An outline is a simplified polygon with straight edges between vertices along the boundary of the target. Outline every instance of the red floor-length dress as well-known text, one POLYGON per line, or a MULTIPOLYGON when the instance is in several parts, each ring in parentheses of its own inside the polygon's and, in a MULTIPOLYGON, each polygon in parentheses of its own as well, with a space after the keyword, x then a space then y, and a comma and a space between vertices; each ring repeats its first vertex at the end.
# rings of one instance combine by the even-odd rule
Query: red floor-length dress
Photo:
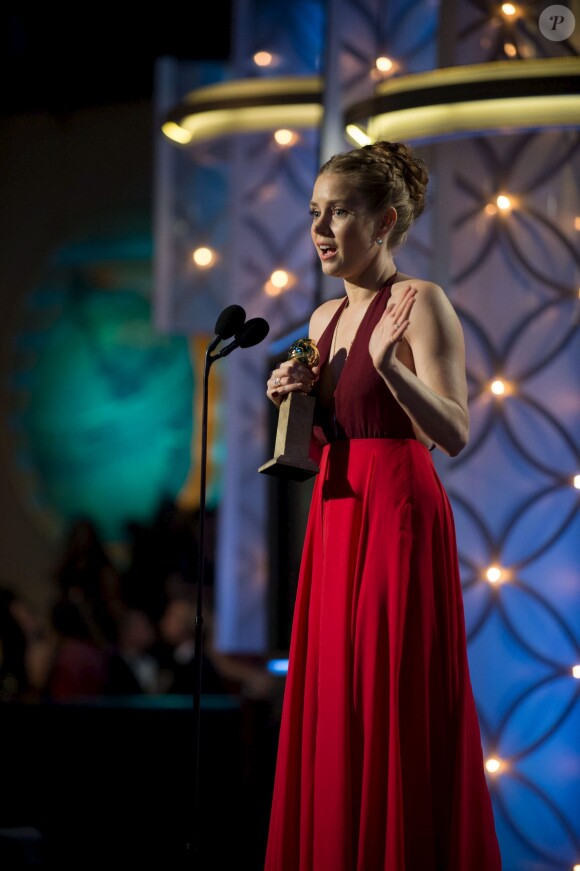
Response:
MULTIPOLYGON (((323 444, 319 473, 314 485, 296 598, 264 871, 499 871, 501 864, 468 665, 463 607, 452 510, 427 448, 416 439, 409 420, 374 369, 368 350, 369 338, 388 301, 393 275, 368 308, 336 386, 333 408, 320 414, 314 433, 323 444)), ((342 303, 319 341, 322 366, 327 359, 342 303)))

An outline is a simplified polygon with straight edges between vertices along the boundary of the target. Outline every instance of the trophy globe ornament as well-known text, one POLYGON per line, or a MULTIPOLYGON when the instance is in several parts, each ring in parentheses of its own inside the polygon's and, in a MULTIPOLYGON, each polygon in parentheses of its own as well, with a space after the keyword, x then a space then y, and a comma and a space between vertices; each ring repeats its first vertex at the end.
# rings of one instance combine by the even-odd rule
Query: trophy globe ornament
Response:
POLYGON ((303 338, 295 341, 291 346, 288 353, 288 359, 295 359, 302 363, 311 369, 318 364, 320 359, 318 349, 314 341, 308 338, 303 338))

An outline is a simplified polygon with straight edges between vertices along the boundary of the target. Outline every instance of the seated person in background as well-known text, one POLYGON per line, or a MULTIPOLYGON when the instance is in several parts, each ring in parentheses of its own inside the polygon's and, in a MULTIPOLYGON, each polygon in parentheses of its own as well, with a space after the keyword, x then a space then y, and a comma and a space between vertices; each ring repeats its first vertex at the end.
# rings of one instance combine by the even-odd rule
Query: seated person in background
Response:
POLYGON ((117 640, 109 657, 108 674, 105 689, 106 694, 113 695, 158 694, 162 690, 160 664, 158 658, 152 653, 157 637, 156 627, 147 613, 140 608, 127 607, 120 618, 117 633, 117 640))
MULTIPOLYGON (((197 609, 197 586, 185 583, 171 589, 165 609, 159 621, 160 645, 157 652, 164 672, 163 682, 166 692, 192 694, 194 689, 195 632, 197 609)), ((229 654, 221 652, 216 648, 214 638, 214 617, 211 590, 208 586, 203 595, 203 621, 201 693, 228 693, 241 694, 251 698, 267 698, 277 690, 277 683, 261 664, 229 654)))
POLYGON ((29 601, 10 587, 1 585, 0 590, 0 701, 38 701, 45 681, 46 671, 52 648, 48 629, 42 617, 29 601))
POLYGON ((17 599, 16 594, 8 589, 1 589, 0 594, 0 701, 12 701, 20 698, 28 689, 28 678, 25 660, 26 644, 26 637, 14 613, 14 606, 17 599))
POLYGON ((124 607, 120 573, 113 563, 99 535, 96 525, 89 518, 79 518, 72 522, 66 532, 59 557, 53 569, 53 577, 56 583, 58 598, 75 604, 84 617, 86 624, 90 626, 93 639, 98 645, 105 646, 115 642, 118 622, 124 607))
POLYGON ((52 624, 54 635, 52 659, 46 679, 45 696, 48 701, 64 701, 81 697, 92 697, 104 694, 107 679, 109 651, 95 642, 91 629, 82 612, 76 604, 66 599, 61 599, 55 603, 52 613, 52 624))
MULTIPOLYGON (((189 596, 185 590, 169 598, 159 621, 159 631, 160 641, 156 651, 162 670, 161 684, 164 692, 175 694, 193 694, 194 687, 196 602, 192 591, 189 596)), ((227 693, 232 691, 215 667, 208 652, 208 628, 206 615, 204 615, 204 628, 202 642, 202 693, 227 693)))

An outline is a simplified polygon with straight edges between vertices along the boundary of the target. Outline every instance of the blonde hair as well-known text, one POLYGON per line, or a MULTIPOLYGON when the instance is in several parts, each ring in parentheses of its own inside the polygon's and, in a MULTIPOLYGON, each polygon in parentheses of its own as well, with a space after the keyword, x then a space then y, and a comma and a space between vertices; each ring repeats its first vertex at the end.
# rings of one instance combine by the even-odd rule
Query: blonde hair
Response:
POLYGON ((321 166, 318 174, 331 173, 347 176, 365 200, 371 213, 383 212, 390 207, 395 207, 398 219, 389 236, 389 249, 395 249, 404 242, 412 225, 423 212, 426 204, 426 189, 430 178, 426 163, 414 153, 410 147, 401 142, 380 141, 343 153, 336 154, 321 166))

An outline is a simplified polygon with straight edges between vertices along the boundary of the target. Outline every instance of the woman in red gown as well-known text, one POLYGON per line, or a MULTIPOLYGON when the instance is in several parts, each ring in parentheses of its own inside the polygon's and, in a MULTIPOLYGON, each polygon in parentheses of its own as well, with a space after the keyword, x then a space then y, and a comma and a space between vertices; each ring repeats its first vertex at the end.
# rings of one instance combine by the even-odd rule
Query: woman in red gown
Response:
POLYGON ((314 485, 296 597, 264 871, 499 871, 501 864, 468 665, 463 606, 452 510, 429 453, 435 447, 454 457, 468 442, 468 417, 464 341, 459 319, 442 289, 432 282, 399 273, 392 257, 423 210, 429 173, 425 164, 406 144, 383 141, 332 157, 318 172, 311 204, 312 236, 324 274, 342 279, 346 296, 324 302, 311 316, 310 333, 320 352, 320 364, 311 371, 295 359, 283 361, 268 379, 267 395, 277 406, 292 391, 311 392, 317 397, 313 438, 321 468, 314 485))

